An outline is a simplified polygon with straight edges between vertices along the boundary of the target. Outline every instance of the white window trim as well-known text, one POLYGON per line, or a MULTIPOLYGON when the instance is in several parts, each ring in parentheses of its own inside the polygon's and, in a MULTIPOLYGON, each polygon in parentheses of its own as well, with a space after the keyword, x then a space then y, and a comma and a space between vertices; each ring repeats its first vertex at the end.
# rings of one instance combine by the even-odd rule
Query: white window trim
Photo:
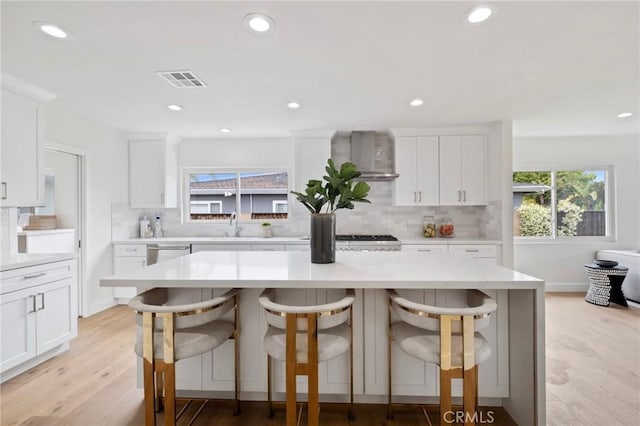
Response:
POLYGON ((616 229, 615 192, 615 173, 614 166, 610 165, 605 166, 601 165, 586 166, 584 165, 567 164, 550 166, 530 165, 518 167, 513 167, 512 173, 521 172, 553 172, 551 175, 551 186, 552 206, 557 206, 555 177, 557 172, 566 171, 576 171, 605 170, 605 211, 606 213, 605 236, 557 236, 556 215, 556 209, 552 209, 552 236, 546 237, 529 237, 513 236, 514 244, 574 244, 600 242, 615 242, 617 239, 616 229))
MULTIPOLYGON (((180 196, 182 200, 181 217, 182 223, 217 225, 229 225, 228 219, 204 220, 192 220, 190 216, 190 182, 189 178, 191 174, 222 173, 232 173, 236 174, 236 212, 240 211, 242 189, 240 186, 240 173, 259 173, 282 172, 287 173, 288 182, 287 195, 287 203, 291 206, 291 201, 295 199, 289 191, 293 190, 294 176, 293 171, 291 167, 269 167, 265 168, 253 167, 222 168, 208 167, 182 167, 181 192, 180 196)), ((237 224, 256 224, 263 223, 265 219, 241 219, 239 216, 237 224)), ((288 210, 286 219, 270 219, 271 222, 284 223, 291 221, 292 214, 288 210)))

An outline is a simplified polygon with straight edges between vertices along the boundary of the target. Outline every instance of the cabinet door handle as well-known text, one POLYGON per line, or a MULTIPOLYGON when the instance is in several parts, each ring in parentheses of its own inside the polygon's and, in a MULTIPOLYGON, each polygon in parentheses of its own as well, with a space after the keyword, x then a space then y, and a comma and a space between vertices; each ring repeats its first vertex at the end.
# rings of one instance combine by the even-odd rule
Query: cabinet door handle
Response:
POLYGON ((414 191, 414 203, 417 202, 417 192, 414 191))
POLYGON ((36 311, 44 310, 45 308, 45 302, 44 293, 37 293, 36 297, 39 296, 41 296, 41 307, 35 310, 38 310, 36 311))
POLYGON ((466 252, 469 253, 478 253, 479 251, 479 249, 466 249, 466 252))
POLYGON ((44 276, 47 274, 44 272, 40 272, 42 273, 39 273, 31 275, 26 275, 22 278, 25 279, 32 279, 44 276))
POLYGON ((419 196, 419 202, 421 202, 421 191, 418 192, 419 196))
POLYGON ((421 252, 431 252, 431 249, 419 249, 416 251, 421 252))
POLYGON ((164 203, 165 194, 163 193, 161 193, 161 198, 160 196, 161 200, 161 204, 165 204, 164 203))
POLYGON ((2 200, 6 200, 7 198, 7 184, 6 182, 2 182, 2 200))
POLYGON ((462 201, 461 200, 461 192, 462 191, 458 190, 458 202, 462 201))
POLYGON ((461 191, 463 192, 463 201, 467 202, 466 201, 466 190, 461 191))
POLYGON ((31 299, 31 310, 27 312, 29 313, 32 313, 36 312, 36 296, 34 295, 29 295, 31 296, 27 296, 31 299))

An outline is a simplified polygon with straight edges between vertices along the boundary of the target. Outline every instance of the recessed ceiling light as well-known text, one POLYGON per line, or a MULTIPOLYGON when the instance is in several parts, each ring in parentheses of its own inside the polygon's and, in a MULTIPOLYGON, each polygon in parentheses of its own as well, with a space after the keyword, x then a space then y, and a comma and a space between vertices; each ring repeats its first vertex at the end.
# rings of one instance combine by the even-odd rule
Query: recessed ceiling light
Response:
POLYGON ((171 105, 167 105, 167 108, 173 111, 180 111, 184 108, 182 106, 175 104, 169 104, 171 105))
POLYGON ((630 112, 623 112, 625 113, 621 113, 616 116, 619 118, 624 118, 632 116, 632 113, 630 112))
POLYGON ((491 7, 487 6, 479 6, 474 8, 468 13, 467 18, 468 22, 473 23, 480 23, 485 21, 492 15, 493 11, 491 7))
POLYGON ((227 128, 222 128, 218 130, 222 133, 230 133, 231 131, 231 129, 227 128))
POLYGON ((289 102, 287 105, 288 108, 292 109, 296 109, 300 107, 300 104, 297 102, 289 102))
POLYGON ((415 99, 410 102, 410 105, 415 107, 417 106, 421 106, 423 104, 423 100, 419 99, 415 99))
POLYGON ((243 21, 245 25, 251 30, 255 32, 262 33, 268 32, 272 30, 274 26, 274 21, 269 16, 257 13, 253 13, 246 16, 243 21))
POLYGON ((37 28, 44 33, 52 37, 60 39, 71 39, 72 35, 69 31, 57 25, 46 22, 40 21, 34 21, 33 24, 37 28))

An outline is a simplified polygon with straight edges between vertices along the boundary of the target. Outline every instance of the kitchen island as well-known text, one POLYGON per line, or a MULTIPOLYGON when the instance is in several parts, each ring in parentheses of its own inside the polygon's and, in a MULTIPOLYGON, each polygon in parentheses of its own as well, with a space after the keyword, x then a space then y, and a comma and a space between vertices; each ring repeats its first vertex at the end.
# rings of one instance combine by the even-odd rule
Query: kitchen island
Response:
MULTIPOLYGON (((494 346, 494 366, 487 368, 480 366, 480 404, 502 405, 520 425, 545 425, 544 354, 544 281, 520 273, 450 253, 383 252, 337 252, 335 264, 312 264, 306 252, 201 252, 174 259, 123 275, 108 277, 101 280, 101 286, 150 288, 165 287, 203 288, 213 292, 232 287, 243 289, 240 299, 241 342, 241 361, 242 399, 266 399, 265 356, 258 346, 265 329, 265 322, 257 303, 257 297, 261 288, 272 287, 296 294, 299 299, 313 303, 327 298, 330 293, 346 288, 357 288, 358 301, 354 308, 354 345, 356 402, 381 402, 385 400, 386 355, 383 349, 386 342, 386 306, 383 288, 394 288, 407 293, 407 297, 420 297, 424 300, 445 299, 449 289, 481 289, 495 297, 498 303, 494 327, 489 338, 494 346), (483 380, 483 369, 488 371, 483 380)), ((212 353, 204 356, 197 366, 185 366, 177 382, 178 389, 185 389, 185 395, 212 390, 231 390, 232 378, 226 376, 229 364, 223 358, 232 356, 232 348, 223 346, 212 353)), ((409 402, 436 402, 436 370, 409 358, 403 360, 394 352, 394 370, 401 381, 403 376, 409 378, 402 383, 394 383, 394 392, 409 402)), ((321 392, 340 398, 344 392, 346 370, 340 358, 320 366, 321 392)), ((283 390, 283 383, 275 383, 276 390, 283 390)), ((276 378, 284 372, 276 370, 276 378)))

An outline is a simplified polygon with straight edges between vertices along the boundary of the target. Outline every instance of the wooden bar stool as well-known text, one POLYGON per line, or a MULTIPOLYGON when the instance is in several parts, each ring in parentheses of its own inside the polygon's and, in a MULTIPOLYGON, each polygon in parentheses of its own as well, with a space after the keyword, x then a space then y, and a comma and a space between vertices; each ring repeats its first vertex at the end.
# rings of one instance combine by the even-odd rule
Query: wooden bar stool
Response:
POLYGON ((478 290, 458 290, 464 293, 461 298, 467 302, 461 307, 440 307, 416 303, 402 297, 394 290, 387 290, 389 305, 388 352, 388 417, 392 418, 392 386, 391 347, 393 341, 406 353, 416 358, 440 366, 440 425, 448 425, 452 423, 452 416, 446 417, 451 411, 451 381, 454 377, 463 379, 463 408, 465 416, 465 425, 474 425, 476 416, 478 379, 477 365, 490 357, 491 351, 488 341, 478 331, 488 326, 490 321, 489 315, 498 308, 496 302, 486 294, 478 290), (398 317, 400 321, 392 322, 392 313, 398 317))
POLYGON ((349 351, 350 375, 350 404, 349 418, 353 420, 353 365, 352 336, 352 305, 355 299, 354 289, 348 289, 344 298, 336 302, 321 305, 305 306, 283 305, 275 302, 275 289, 265 289, 258 299, 265 311, 268 328, 264 338, 264 348, 268 355, 268 388, 269 415, 272 416, 271 381, 271 357, 286 362, 286 426, 296 426, 296 375, 304 375, 308 377, 308 426, 319 426, 318 378, 318 363, 331 360, 349 351))
MULTIPOLYGON (((156 412, 164 408, 164 425, 174 425, 186 407, 176 416, 175 385, 175 364, 178 360, 193 357, 213 350, 232 337, 235 342, 235 410, 239 414, 239 387, 238 302, 238 289, 228 290, 224 295, 200 302, 183 303, 195 289, 177 288, 154 288, 138 295, 129 301, 129 306, 138 312, 137 320, 138 326, 135 352, 143 358, 144 384, 145 425, 156 425, 156 412), (235 312, 233 321, 223 318, 232 308, 235 312)), ((194 419, 204 407, 206 399, 196 413, 194 419)))

